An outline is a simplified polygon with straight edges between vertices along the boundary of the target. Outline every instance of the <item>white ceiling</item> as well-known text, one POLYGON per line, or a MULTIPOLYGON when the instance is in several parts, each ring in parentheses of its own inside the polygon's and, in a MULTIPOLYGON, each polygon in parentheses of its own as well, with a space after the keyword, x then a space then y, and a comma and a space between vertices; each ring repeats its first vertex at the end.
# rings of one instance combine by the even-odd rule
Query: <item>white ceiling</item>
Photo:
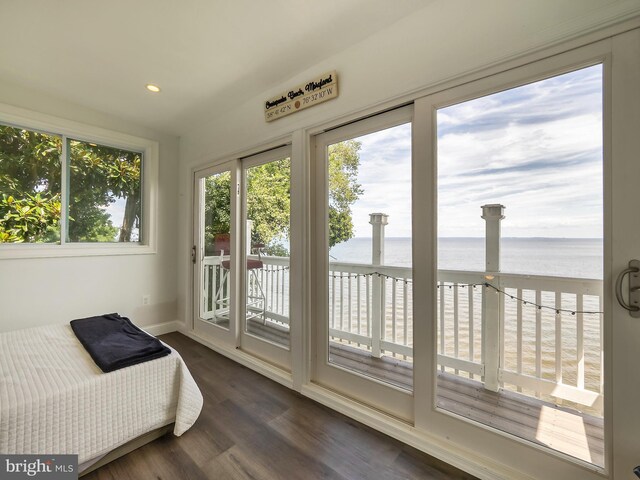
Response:
POLYGON ((53 1, 49 0, 0 0, 0 80, 35 90, 161 131, 179 135, 196 124, 278 85, 324 59, 429 4, 430 0, 116 0, 109 1, 83 0, 53 1), (161 85, 162 93, 155 95, 143 88, 148 82, 161 85))

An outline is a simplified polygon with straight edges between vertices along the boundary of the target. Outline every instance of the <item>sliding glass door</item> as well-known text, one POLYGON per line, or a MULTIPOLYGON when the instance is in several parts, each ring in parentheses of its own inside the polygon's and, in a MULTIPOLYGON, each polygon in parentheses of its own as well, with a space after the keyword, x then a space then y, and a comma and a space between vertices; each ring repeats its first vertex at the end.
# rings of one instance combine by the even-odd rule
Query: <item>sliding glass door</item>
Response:
POLYGON ((436 109, 438 188, 438 371, 437 405, 444 409, 599 466, 604 466, 602 285, 603 259, 603 64, 596 64, 436 109), (527 409, 527 416, 513 416, 527 409))
POLYGON ((314 265, 320 274, 315 276, 319 284, 312 289, 315 295, 315 381, 404 419, 412 419, 413 366, 412 203, 411 108, 407 107, 316 136, 315 163, 316 192, 314 212, 316 216, 313 244, 316 255, 314 265))
POLYGON ((195 177, 195 205, 194 232, 195 240, 192 252, 192 260, 194 264, 194 283, 195 287, 194 310, 195 315, 194 330, 235 345, 236 315, 237 306, 236 302, 237 290, 234 286, 236 279, 236 226, 232 219, 235 217, 236 205, 235 186, 237 182, 237 169, 235 161, 227 163, 198 172, 195 177))
POLYGON ((291 165, 290 147, 286 146, 196 172, 194 185, 195 197, 195 242, 193 250, 195 297, 194 302, 195 330, 232 348, 237 348, 285 370, 290 370, 291 361, 290 344, 290 211, 291 165))
POLYGON ((497 459, 532 458, 540 472, 563 471, 563 478, 588 478, 607 467, 606 352, 612 305, 604 285, 608 268, 606 246, 611 240, 607 214, 607 78, 607 45, 602 43, 452 88, 421 99, 415 102, 417 147, 427 155, 421 176, 432 189, 421 195, 428 207, 416 217, 428 256, 425 281, 417 308, 425 309, 427 322, 416 327, 417 337, 426 339, 416 350, 416 397, 424 399, 423 409, 416 408, 416 426, 446 436, 457 430, 460 443, 497 459))
POLYGON ((287 146, 242 159, 242 213, 243 241, 241 270, 243 300, 240 305, 240 317, 243 322, 241 330, 241 348, 250 353, 289 371, 291 363, 290 344, 290 233, 291 160, 290 147, 287 146))

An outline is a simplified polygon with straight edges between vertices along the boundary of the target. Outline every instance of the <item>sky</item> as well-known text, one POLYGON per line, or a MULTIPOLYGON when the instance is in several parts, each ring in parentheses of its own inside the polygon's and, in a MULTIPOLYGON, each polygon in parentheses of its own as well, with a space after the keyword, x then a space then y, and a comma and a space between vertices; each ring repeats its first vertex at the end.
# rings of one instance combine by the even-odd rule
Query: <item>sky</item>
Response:
MULTIPOLYGON (((482 204, 497 203, 505 205, 505 218, 502 222, 502 235, 508 237, 601 238, 602 231, 602 67, 597 65, 437 110, 438 203, 438 236, 443 237, 483 237, 485 225, 480 216, 482 204)), ((370 237, 369 213, 382 212, 390 215, 385 234, 389 237, 410 237, 410 178, 411 128, 408 124, 357 138, 362 142, 358 180, 365 192, 352 208, 356 237, 370 237)))
MULTIPOLYGON (((122 226, 124 217, 126 202, 126 197, 118 197, 115 202, 104 208, 103 210, 110 215, 110 219, 113 225, 119 228, 122 226)), ((134 228, 131 235, 132 241, 138 241, 138 237, 139 231, 137 228, 134 228)), ((120 231, 119 229, 114 237, 114 241, 118 241, 120 231)))
POLYGON ((358 200, 352 207, 352 216, 356 237, 372 237, 372 227, 369 223, 369 214, 381 212, 389 215, 388 224, 385 228, 385 237, 411 237, 411 193, 410 189, 411 171, 411 124, 406 124, 356 138, 361 143, 360 156, 360 165, 358 171, 358 180, 364 191, 358 200))

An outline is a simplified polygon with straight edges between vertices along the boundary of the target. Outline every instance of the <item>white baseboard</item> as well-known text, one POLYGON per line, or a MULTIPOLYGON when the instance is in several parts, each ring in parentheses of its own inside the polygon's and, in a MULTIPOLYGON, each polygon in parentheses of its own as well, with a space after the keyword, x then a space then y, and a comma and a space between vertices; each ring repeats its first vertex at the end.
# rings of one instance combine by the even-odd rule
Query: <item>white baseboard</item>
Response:
POLYGON ((141 327, 144 330, 150 334, 156 336, 177 331, 180 331, 184 324, 177 320, 172 321, 141 327))

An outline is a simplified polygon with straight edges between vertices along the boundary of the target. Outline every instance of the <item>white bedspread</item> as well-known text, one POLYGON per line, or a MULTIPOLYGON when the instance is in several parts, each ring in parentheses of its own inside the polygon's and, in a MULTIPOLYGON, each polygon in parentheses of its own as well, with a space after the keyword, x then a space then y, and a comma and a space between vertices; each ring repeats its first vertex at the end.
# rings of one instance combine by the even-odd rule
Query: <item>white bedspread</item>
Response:
POLYGON ((174 434, 180 435, 190 428, 199 416, 203 403, 202 395, 181 357, 174 351, 165 357, 105 374, 99 369, 74 335, 69 325, 56 325, 9 332, 0 334, 0 452, 28 454, 79 454, 79 464, 95 458, 149 431, 175 421, 174 434))

